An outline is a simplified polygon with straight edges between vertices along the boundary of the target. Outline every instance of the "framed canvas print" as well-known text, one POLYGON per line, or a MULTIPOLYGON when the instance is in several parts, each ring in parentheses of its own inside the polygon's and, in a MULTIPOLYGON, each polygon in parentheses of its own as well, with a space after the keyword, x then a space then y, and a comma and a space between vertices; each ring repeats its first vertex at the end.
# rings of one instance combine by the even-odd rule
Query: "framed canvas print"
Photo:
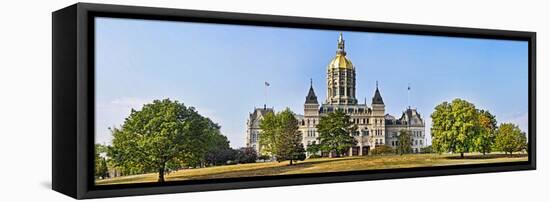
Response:
POLYGON ((527 32, 326 19, 158 8, 79 3, 53 12, 53 189, 75 198, 88 198, 309 184, 509 171, 532 170, 536 168, 535 32, 527 32))

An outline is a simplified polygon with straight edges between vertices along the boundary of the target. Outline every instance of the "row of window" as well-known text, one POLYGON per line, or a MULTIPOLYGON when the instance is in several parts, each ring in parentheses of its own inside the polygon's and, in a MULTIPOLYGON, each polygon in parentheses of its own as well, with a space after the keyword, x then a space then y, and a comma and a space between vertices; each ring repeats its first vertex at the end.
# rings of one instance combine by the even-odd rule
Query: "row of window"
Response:
POLYGON ((251 136, 251 142, 257 142, 259 139, 259 133, 252 133, 251 136))
POLYGON ((415 137, 422 137, 422 131, 412 131, 412 136, 415 137))
POLYGON ((375 134, 373 135, 378 136, 382 136, 383 134, 383 130, 381 129, 378 129, 374 130, 374 132, 375 134))
MULTIPOLYGON (((366 119, 352 118, 351 121, 352 122, 355 124, 369 124, 369 120, 371 119, 366 119)), ((302 120, 301 125, 310 125, 310 123, 314 125, 316 125, 316 119, 304 119, 306 120, 302 120)), ((383 120, 381 119, 374 119, 375 123, 375 125, 381 125, 383 120)))
POLYGON ((351 76, 355 75, 354 74, 354 72, 349 70, 346 72, 347 71, 342 72, 338 71, 331 71, 328 73, 330 77, 330 73, 331 74, 335 77, 342 76, 347 76, 349 74, 351 76))
POLYGON ((312 123, 314 126, 316 123, 316 119, 311 119, 311 121, 310 123, 310 119, 304 119, 306 120, 302 120, 301 125, 305 125, 307 122, 307 125, 311 125, 309 124, 312 123))
MULTIPOLYGON (((422 137, 422 133, 423 135, 422 131, 412 131, 412 132, 411 136, 414 137, 422 137)), ((399 133, 397 132, 392 132, 390 136, 391 137, 398 137, 399 133)))
MULTIPOLYGON (((361 131, 355 131, 350 135, 354 136, 358 136, 360 135, 365 136, 369 136, 369 130, 363 130, 361 131)), ((308 129, 305 135, 308 137, 316 137, 316 130, 314 129, 308 129)), ((257 142, 259 139, 260 134, 258 133, 252 133, 251 136, 251 142, 257 142)), ((383 131, 385 130, 379 129, 374 129, 376 130, 372 130, 374 136, 383 136, 383 131)), ((411 143, 413 146, 418 145, 423 145, 423 140, 415 140, 411 143)), ((422 131, 413 131, 414 136, 419 137, 422 135, 422 131)), ((396 132, 392 132, 392 135, 389 137, 398 137, 398 133, 396 132)), ((398 145, 398 141, 392 141, 392 146, 396 146, 398 145)), ((380 138, 375 140, 378 141, 382 142, 380 138)), ((382 144, 384 143, 379 143, 382 144)))
MULTIPOLYGON (((335 96, 332 94, 345 95, 350 96, 354 96, 355 94, 351 87, 346 88, 342 87, 337 88, 335 87, 329 89, 329 95, 335 96)), ((343 85, 342 83, 341 85, 343 85)))
POLYGON ((314 129, 310 129, 306 131, 306 136, 309 137, 315 137, 316 135, 315 136, 316 133, 314 129))
POLYGON ((316 143, 316 141, 314 140, 312 141, 307 141, 307 145, 315 145, 316 143))
MULTIPOLYGON (((422 146, 423 144, 423 140, 415 140, 411 142, 411 146, 422 146)), ((391 141, 391 145, 393 146, 397 146, 399 145, 399 141, 391 141)))
POLYGON ((330 86, 335 87, 339 85, 340 86, 345 86, 343 85, 347 84, 347 86, 354 86, 354 83, 350 82, 351 81, 345 82, 341 81, 341 82, 334 81, 334 82, 328 84, 329 86, 330 88, 330 86))

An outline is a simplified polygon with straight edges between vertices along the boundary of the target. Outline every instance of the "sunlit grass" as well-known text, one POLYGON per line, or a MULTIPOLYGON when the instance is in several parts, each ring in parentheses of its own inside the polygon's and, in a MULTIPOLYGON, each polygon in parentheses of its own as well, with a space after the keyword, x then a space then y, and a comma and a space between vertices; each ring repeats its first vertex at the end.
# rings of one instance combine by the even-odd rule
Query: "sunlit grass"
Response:
MULTIPOLYGON (((503 154, 489 154, 485 156, 476 153, 474 154, 466 154, 465 159, 460 159, 458 154, 419 154, 397 155, 375 156, 364 156, 333 158, 326 158, 310 159, 296 164, 292 166, 288 166, 288 161, 282 162, 268 162, 219 166, 195 169, 186 169, 172 172, 165 176, 166 181, 175 181, 195 179, 212 179, 241 177, 264 176, 296 174, 336 172, 347 171, 404 168, 473 164, 481 164, 507 162, 527 161, 527 154, 515 155, 511 157, 503 154)), ((119 177, 95 181, 97 185, 155 182, 159 179, 157 173, 145 174, 119 177)))

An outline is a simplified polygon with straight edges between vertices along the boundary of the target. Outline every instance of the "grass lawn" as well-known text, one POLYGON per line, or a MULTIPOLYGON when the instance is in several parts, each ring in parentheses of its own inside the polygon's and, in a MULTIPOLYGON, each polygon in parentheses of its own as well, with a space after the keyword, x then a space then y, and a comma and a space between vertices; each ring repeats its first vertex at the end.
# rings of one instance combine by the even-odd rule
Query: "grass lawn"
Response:
MULTIPOLYGON (((169 173, 165 178, 166 181, 175 181, 195 179, 209 179, 260 176, 313 173, 349 171, 400 168, 421 167, 455 165, 472 164, 480 164, 506 162, 527 161, 528 159, 526 154, 518 154, 511 157, 503 154, 489 154, 485 156, 478 154, 466 154, 465 159, 460 159, 459 154, 409 154, 407 155, 367 156, 360 156, 336 158, 329 158, 309 159, 298 163, 292 166, 288 166, 288 161, 279 163, 275 162, 254 163, 246 164, 218 166, 194 169, 185 169, 169 173)), ((146 174, 118 177, 101 180, 96 180, 96 185, 118 184, 152 182, 156 182, 158 178, 158 173, 150 173, 146 174)))

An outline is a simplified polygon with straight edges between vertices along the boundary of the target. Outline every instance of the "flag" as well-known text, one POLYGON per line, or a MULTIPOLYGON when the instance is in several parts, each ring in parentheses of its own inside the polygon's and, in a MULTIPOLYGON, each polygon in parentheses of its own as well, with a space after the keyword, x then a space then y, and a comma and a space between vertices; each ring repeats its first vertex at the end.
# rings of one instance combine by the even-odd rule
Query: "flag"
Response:
POLYGON ((264 85, 268 87, 269 85, 270 87, 270 82, 269 84, 266 80, 264 83, 266 84, 264 85))

